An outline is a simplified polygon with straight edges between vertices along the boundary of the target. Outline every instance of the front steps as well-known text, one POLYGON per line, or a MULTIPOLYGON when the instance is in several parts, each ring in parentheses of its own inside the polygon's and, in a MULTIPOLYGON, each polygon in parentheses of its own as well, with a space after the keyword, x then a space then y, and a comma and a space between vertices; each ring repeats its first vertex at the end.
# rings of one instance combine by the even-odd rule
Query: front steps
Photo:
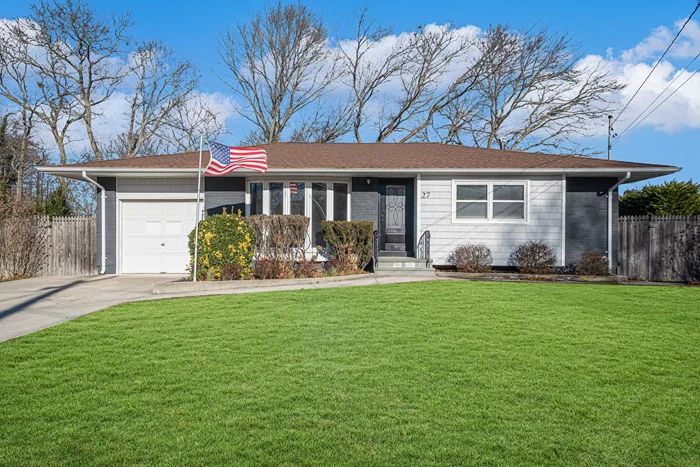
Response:
POLYGON ((378 263, 374 269, 374 274, 378 276, 434 276, 434 270, 431 263, 426 265, 426 259, 392 256, 386 256, 381 253, 378 263))

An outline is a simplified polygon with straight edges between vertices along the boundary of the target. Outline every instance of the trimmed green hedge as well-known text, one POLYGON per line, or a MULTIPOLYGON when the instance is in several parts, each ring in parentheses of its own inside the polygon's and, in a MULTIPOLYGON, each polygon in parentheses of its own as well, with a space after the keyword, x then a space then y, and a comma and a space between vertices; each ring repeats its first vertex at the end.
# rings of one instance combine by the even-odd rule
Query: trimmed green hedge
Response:
POLYGON ((373 236, 373 223, 368 221, 323 221, 321 225, 324 238, 327 241, 332 259, 336 266, 340 271, 349 273, 364 269, 371 260, 372 256, 373 236))

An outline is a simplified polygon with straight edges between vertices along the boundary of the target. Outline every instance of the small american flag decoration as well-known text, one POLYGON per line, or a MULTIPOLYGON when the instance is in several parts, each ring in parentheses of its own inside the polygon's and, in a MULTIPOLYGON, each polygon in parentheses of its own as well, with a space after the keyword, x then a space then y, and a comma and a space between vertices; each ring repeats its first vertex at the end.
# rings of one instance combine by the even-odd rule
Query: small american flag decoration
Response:
POLYGON ((244 148, 232 147, 213 142, 208 144, 210 151, 210 161, 204 173, 207 175, 225 175, 233 171, 240 169, 247 169, 259 172, 265 173, 268 167, 266 150, 260 148, 244 148))
POLYGON ((291 194, 297 194, 298 192, 298 187, 296 182, 290 182, 290 190, 291 194))

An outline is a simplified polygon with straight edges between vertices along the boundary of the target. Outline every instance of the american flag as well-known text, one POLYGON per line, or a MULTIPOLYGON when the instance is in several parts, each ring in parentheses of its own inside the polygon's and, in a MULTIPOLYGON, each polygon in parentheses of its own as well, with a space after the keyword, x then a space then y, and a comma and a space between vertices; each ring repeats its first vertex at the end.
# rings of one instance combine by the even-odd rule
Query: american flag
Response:
POLYGON ((291 194, 297 194, 298 192, 298 187, 296 182, 290 182, 290 190, 291 194))
POLYGON ((205 171, 205 175, 224 175, 238 169, 248 169, 262 173, 266 172, 268 167, 266 151, 260 148, 240 148, 227 146, 214 142, 208 144, 210 151, 210 161, 205 171))

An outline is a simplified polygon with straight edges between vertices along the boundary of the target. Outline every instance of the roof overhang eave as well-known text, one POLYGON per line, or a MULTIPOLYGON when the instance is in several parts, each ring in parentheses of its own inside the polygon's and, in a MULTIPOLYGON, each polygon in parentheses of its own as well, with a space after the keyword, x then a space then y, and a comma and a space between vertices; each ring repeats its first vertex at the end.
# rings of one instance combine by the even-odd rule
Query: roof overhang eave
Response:
MULTIPOLYGON (((629 171, 633 174, 631 182, 672 174, 682 170, 678 167, 653 167, 621 168, 511 168, 505 169, 483 168, 415 168, 388 169, 366 168, 333 168, 269 169, 265 175, 325 174, 336 174, 348 176, 385 175, 409 175, 422 174, 445 175, 492 174, 515 175, 552 175, 601 176, 620 176, 629 171)), ((82 171, 96 176, 119 177, 185 177, 196 176, 198 170, 194 168, 141 168, 67 167, 48 166, 37 168, 40 172, 69 178, 82 179, 82 171)), ((255 177, 264 175, 253 171, 239 171, 228 176, 248 176, 255 177)))

